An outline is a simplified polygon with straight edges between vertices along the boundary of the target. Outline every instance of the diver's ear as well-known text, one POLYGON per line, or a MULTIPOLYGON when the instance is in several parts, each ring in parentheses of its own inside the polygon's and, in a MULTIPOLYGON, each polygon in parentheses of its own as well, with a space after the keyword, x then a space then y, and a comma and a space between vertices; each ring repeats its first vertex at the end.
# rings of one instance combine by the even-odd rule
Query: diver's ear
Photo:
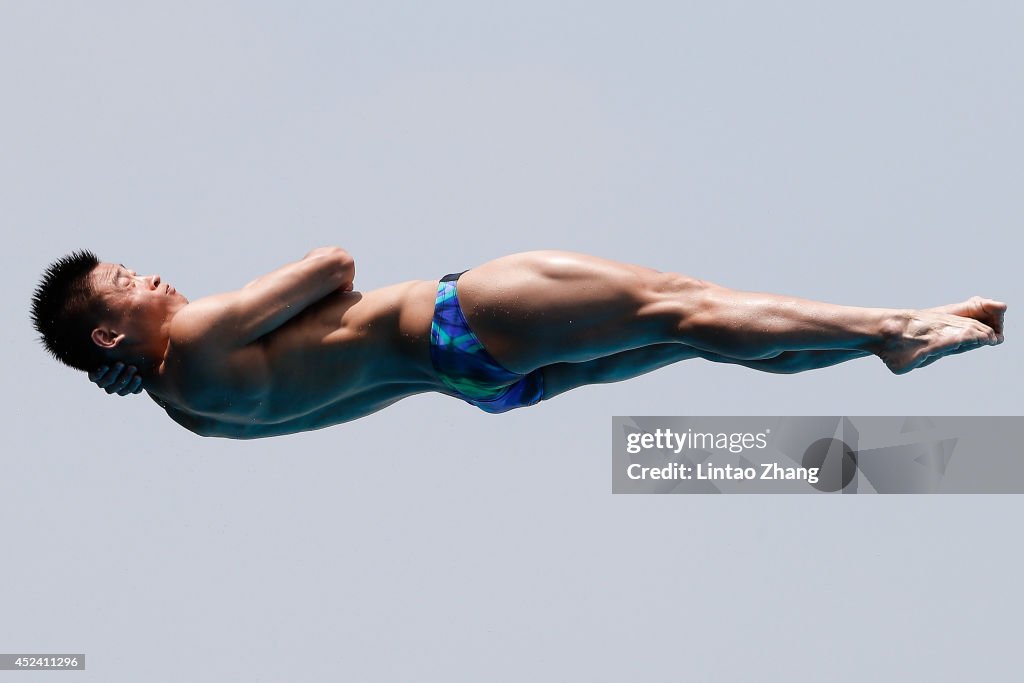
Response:
POLYGON ((99 347, 109 350, 116 348, 122 341, 126 335, 122 333, 117 333, 116 330, 101 328, 95 328, 91 334, 92 341, 99 347))

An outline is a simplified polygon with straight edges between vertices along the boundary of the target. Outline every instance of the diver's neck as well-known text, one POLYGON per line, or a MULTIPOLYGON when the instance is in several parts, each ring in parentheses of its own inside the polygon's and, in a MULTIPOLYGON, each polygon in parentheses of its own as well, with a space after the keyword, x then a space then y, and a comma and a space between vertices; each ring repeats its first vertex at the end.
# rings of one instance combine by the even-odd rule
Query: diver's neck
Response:
POLYGON ((155 380, 162 375, 163 368, 169 347, 169 337, 154 342, 144 347, 140 346, 125 350, 119 359, 125 366, 132 365, 136 367, 138 375, 142 377, 145 384, 151 379, 155 380))

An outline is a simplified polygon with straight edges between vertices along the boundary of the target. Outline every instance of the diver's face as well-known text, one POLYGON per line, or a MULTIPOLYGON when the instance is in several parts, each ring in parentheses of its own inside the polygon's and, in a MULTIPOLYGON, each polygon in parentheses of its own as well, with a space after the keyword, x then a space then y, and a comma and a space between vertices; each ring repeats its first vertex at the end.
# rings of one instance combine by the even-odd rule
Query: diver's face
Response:
POLYGON ((101 296, 108 314, 107 324, 121 327, 124 333, 136 339, 150 335, 188 301, 169 284, 163 281, 159 275, 149 275, 141 276, 121 264, 101 263, 91 273, 93 289, 101 296))

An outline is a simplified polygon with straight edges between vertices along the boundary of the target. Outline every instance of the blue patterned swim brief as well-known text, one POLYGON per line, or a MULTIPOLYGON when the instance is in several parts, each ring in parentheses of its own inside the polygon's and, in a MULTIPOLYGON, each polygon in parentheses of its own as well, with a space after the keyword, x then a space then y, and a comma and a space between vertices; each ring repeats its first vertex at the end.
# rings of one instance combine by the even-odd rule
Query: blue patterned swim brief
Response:
POLYGON ((515 408, 533 405, 542 399, 544 390, 542 373, 539 368, 525 375, 512 372, 503 367, 493 358, 470 328, 458 302, 457 293, 457 280, 464 272, 446 275, 439 281, 430 336, 430 354, 432 363, 442 382, 453 391, 455 396, 489 413, 501 413, 515 408))

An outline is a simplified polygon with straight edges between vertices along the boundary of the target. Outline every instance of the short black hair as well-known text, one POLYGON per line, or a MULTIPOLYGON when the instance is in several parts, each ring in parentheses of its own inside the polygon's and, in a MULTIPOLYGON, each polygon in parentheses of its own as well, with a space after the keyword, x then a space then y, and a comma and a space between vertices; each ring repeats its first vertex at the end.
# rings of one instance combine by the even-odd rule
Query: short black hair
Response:
POLYGON ((73 368, 88 372, 94 370, 105 362, 104 354, 91 340, 91 334, 96 322, 101 303, 98 294, 91 284, 89 275, 100 262, 95 254, 87 250, 79 250, 61 258, 48 266, 33 296, 32 305, 33 325, 40 335, 40 340, 48 352, 60 362, 73 368))

